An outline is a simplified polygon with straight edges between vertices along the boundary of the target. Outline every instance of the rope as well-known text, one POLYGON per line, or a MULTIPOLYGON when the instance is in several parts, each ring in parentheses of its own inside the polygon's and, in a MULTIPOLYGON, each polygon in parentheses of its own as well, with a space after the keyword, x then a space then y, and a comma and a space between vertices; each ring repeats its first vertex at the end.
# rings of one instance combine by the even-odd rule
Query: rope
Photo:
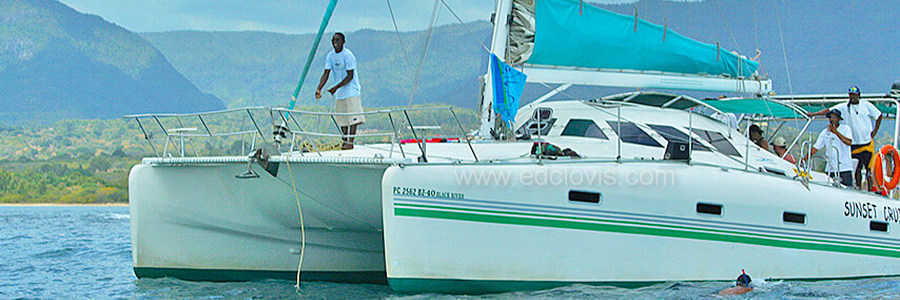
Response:
POLYGON ((292 191, 295 198, 298 210, 301 233, 300 237, 301 241, 300 255, 297 270, 296 279, 296 283, 295 287, 297 292, 299 293, 300 286, 301 272, 303 260, 305 252, 305 247, 306 243, 305 238, 305 228, 302 209, 299 198, 289 160, 288 158, 285 162, 287 166, 288 171, 291 182, 292 191))

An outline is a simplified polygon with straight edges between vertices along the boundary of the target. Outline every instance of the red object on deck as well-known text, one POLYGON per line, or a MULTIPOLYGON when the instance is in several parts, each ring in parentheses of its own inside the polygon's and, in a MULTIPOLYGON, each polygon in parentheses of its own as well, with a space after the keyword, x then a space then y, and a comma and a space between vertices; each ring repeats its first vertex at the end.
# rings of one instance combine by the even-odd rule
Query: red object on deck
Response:
MULTIPOLYGON (((426 143, 438 143, 455 142, 459 142, 461 138, 430 138, 425 140, 426 143)), ((401 144, 414 143, 419 143, 423 140, 419 139, 404 139, 400 141, 401 144)))

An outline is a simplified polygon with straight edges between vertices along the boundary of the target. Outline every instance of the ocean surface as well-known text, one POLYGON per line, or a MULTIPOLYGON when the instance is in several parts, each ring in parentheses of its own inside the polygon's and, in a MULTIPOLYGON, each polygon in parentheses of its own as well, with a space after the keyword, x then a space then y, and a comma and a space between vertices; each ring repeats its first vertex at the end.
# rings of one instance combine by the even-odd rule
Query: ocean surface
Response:
POLYGON ((755 290, 747 295, 727 297, 715 296, 718 291, 731 285, 731 282, 671 282, 638 289, 626 289, 600 286, 574 285, 548 290, 472 296, 428 294, 408 295, 394 293, 382 285, 304 282, 298 293, 293 282, 277 280, 227 283, 191 282, 167 278, 161 279, 137 279, 132 272, 128 207, 34 207, 0 206, 0 299, 31 298, 88 298, 97 299, 122 298, 276 299, 296 298, 309 299, 366 299, 381 298, 404 299, 532 299, 705 299, 712 298, 735 299, 803 299, 836 298, 862 299, 877 298, 900 299, 900 278, 888 278, 842 281, 807 282, 766 282, 760 279, 754 279, 755 290))

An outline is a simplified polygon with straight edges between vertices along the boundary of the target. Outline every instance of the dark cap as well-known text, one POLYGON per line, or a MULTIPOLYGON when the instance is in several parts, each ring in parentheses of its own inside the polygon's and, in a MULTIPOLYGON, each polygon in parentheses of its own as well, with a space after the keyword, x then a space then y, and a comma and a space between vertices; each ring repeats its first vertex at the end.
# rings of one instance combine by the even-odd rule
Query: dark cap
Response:
POLYGON ((848 90, 848 94, 860 94, 860 90, 857 86, 853 85, 855 86, 851 86, 848 90))
POLYGON ((831 109, 830 111, 826 113, 826 117, 830 118, 832 114, 836 116, 840 119, 842 120, 843 119, 841 113, 838 109, 831 109))

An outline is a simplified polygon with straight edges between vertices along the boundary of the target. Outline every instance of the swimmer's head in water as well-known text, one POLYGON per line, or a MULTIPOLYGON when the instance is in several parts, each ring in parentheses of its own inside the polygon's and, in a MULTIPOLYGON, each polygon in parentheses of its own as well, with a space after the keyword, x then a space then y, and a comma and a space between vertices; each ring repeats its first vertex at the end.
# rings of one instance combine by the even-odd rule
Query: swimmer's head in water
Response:
POLYGON ((745 287, 749 287, 751 280, 750 276, 745 273, 742 269, 742 274, 737 278, 736 283, 737 286, 745 287))

